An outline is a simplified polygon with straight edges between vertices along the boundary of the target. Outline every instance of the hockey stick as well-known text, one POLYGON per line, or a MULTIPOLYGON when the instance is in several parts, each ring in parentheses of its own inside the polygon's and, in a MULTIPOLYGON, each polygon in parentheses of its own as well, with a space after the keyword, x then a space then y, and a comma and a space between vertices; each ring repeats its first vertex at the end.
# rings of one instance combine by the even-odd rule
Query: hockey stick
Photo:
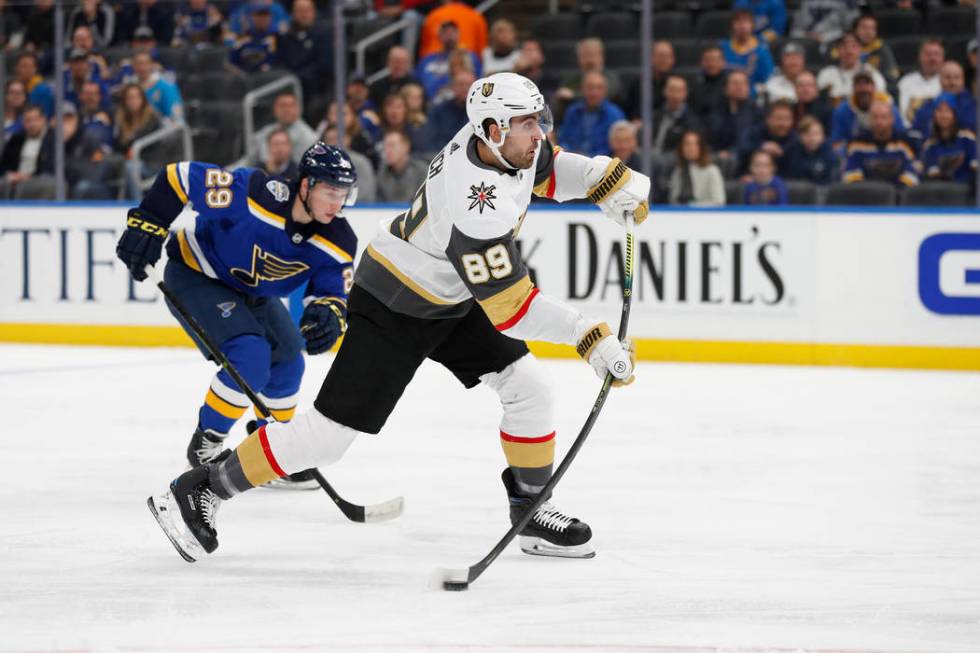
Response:
MULTIPOLYGON (((441 583, 442 589, 449 591, 463 591, 478 578, 510 543, 525 527, 539 507, 549 498, 553 489, 561 479, 577 455, 591 431, 605 402, 614 379, 611 373, 607 373, 597 398, 586 421, 568 452, 538 496, 519 521, 515 523, 484 558, 467 569, 437 569, 435 578, 441 583)), ((617 338, 622 341, 626 335, 632 299, 633 271, 635 262, 634 230, 634 219, 631 213, 625 216, 626 228, 626 248, 622 311, 617 338)))
MULTIPOLYGON (((148 265, 146 269, 149 276, 185 322, 204 345, 216 363, 227 371, 253 404, 265 415, 272 415, 270 410, 244 379, 220 349, 210 338, 207 333, 189 312, 173 291, 160 277, 153 266, 148 265)), ((403 509, 403 496, 382 503, 365 506, 350 503, 338 494, 318 470, 314 468, 310 472, 316 481, 349 520, 359 523, 385 521, 398 517, 403 509)))

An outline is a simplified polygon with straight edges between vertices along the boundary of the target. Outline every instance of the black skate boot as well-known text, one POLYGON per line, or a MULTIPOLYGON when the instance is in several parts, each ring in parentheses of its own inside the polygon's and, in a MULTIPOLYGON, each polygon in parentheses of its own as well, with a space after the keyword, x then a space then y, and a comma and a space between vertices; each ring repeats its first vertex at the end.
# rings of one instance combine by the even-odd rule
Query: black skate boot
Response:
MULTIPOLYGON (((320 485, 313 476, 311 471, 308 470, 288 475, 279 479, 275 479, 261 486, 263 488, 270 489, 293 490, 315 490, 320 489, 320 485)), ((251 434, 260 428, 259 424, 256 420, 252 420, 247 423, 246 428, 247 433, 251 434)))
MULTIPOLYGON (((535 555, 576 558, 591 558, 595 556, 595 551, 589 543, 592 535, 590 527, 578 519, 567 516, 546 500, 536 511, 532 518, 521 532, 519 537, 521 549, 528 554, 535 555)), ((511 469, 507 467, 501 475, 510 500, 510 516, 512 524, 517 523, 535 500, 537 496, 523 493, 518 485, 511 469)))
POLYGON ((223 448, 223 439, 213 432, 204 430, 198 427, 193 434, 187 449, 187 457, 190 467, 194 468, 212 462, 217 463, 222 461, 231 455, 231 451, 223 448))
POLYGON ((217 510, 222 500, 212 491, 209 481, 211 464, 205 464, 187 471, 171 482, 169 490, 163 496, 147 498, 147 504, 163 531, 182 557, 189 562, 193 562, 216 550, 218 543, 215 527, 217 510))

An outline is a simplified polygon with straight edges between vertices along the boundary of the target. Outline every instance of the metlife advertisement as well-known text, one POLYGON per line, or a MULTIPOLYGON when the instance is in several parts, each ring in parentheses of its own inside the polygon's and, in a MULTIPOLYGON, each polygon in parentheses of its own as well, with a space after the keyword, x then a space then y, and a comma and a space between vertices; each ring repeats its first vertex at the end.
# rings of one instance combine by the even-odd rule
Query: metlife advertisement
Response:
MULTIPOLYGON (((784 362, 807 362, 807 347, 881 348, 891 351, 881 364, 903 366, 903 347, 926 367, 980 367, 980 282, 980 215, 964 212, 805 211, 657 210, 637 230, 637 269, 630 335, 640 343, 641 357, 683 359, 682 351, 744 351, 739 360, 767 362, 765 352, 779 346, 797 351, 784 362)), ((122 205, 89 206, 13 205, 0 212, 0 248, 5 272, 0 279, 0 340, 73 342, 72 333, 89 332, 86 343, 127 344, 126 326, 177 328, 154 286, 134 283, 113 253, 126 217, 122 205)), ((614 324, 619 315, 624 250, 622 229, 592 207, 531 208, 519 231, 520 248, 534 281, 544 292, 570 302, 583 312, 614 324)), ((347 215, 364 249, 382 221, 399 214, 399 206, 352 208, 347 215)), ((185 213, 175 226, 190 225, 193 216, 185 213)), ((155 343, 151 336, 142 344, 174 344, 171 337, 155 343)), ((860 364, 843 353, 840 362, 860 364)))

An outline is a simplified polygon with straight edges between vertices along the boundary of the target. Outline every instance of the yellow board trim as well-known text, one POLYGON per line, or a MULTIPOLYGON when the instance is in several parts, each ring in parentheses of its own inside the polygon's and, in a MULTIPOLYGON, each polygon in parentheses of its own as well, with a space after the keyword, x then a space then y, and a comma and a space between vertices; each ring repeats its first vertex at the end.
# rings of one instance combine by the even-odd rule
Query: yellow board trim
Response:
MULTIPOLYGON (((651 361, 876 367, 883 368, 955 370, 980 371, 980 347, 961 347, 793 343, 789 342, 752 342, 651 339, 633 339, 639 360, 651 361)), ((158 326, 0 323, 0 343, 58 344, 108 346, 194 347, 193 343, 180 327, 158 326)), ((546 358, 579 358, 572 346, 533 342, 528 344, 535 355, 546 358)))
POLYGON ((177 164, 172 163, 167 166, 167 179, 172 188, 182 203, 186 204, 188 200, 187 196, 180 182, 179 175, 177 168, 177 164))
POLYGON ((263 450, 258 430, 247 437, 238 447, 236 451, 243 473, 250 484, 254 487, 262 485, 279 477, 270 464, 263 450))
POLYGON ((501 439, 501 444, 507 461, 510 466, 526 468, 538 468, 553 464, 555 448, 555 437, 545 442, 535 443, 518 443, 501 439))
POLYGON ((413 291, 431 303, 439 305, 453 305, 454 303, 437 297, 423 288, 418 284, 400 271, 393 263, 381 254, 371 244, 366 249, 366 254, 383 266, 401 282, 413 291))
POLYGON ((186 264, 192 269, 203 274, 203 272, 194 255, 187 240, 185 232, 181 230, 177 232, 177 236, 180 252, 185 264, 186 264))

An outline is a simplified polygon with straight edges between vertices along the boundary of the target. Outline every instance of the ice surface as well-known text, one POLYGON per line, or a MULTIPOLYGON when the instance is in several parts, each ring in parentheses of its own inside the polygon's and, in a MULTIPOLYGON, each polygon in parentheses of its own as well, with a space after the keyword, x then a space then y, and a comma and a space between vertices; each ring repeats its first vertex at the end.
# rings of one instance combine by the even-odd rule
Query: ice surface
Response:
MULTIPOLYGON (((0 385, 5 425, 0 443, 0 651, 481 651, 910 651, 980 651, 980 374, 740 366, 642 364, 637 384, 615 392, 583 452, 559 487, 555 503, 592 523, 598 555, 594 560, 559 560, 525 556, 514 545, 465 593, 448 593, 427 588, 433 568, 467 566, 483 556, 508 527, 495 396, 483 387, 466 392, 439 366, 422 367, 381 437, 363 437, 326 476, 350 501, 373 502, 405 494, 406 514, 394 522, 366 526, 347 522, 322 493, 251 492, 222 506, 219 516, 220 549, 207 560, 190 565, 179 559, 143 504, 183 468, 183 452, 213 368, 191 350, 1 346, 0 385)), ((599 385, 586 365, 575 361, 549 362, 559 409, 560 455, 578 430, 599 385)), ((310 358, 301 405, 310 406, 330 358, 310 358)))

